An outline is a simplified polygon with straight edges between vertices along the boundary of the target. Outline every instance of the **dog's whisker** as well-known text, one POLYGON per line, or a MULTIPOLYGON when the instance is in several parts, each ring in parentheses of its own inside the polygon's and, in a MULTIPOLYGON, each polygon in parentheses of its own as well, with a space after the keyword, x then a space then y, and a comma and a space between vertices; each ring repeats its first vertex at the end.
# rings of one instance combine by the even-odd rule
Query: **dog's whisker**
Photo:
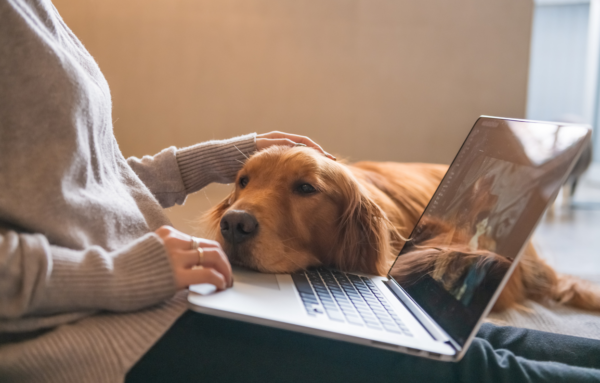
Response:
POLYGON ((202 189, 204 195, 208 202, 212 205, 213 205, 212 201, 210 199, 207 194, 205 189, 202 189))
MULTIPOLYGON (((306 268, 299 265, 299 264, 294 261, 294 259, 287 254, 282 252, 281 255, 282 255, 290 261, 297 267, 301 270, 303 270, 306 268)), ((285 245, 283 245, 284 247, 293 250, 291 251, 295 251, 294 249, 285 245)))
POLYGON ((281 241, 281 242, 285 242, 297 239, 300 237, 292 237, 294 238, 290 238, 282 240, 281 241))
POLYGON ((245 154, 234 144, 233 146, 237 149, 235 150, 238 150, 246 159, 250 158, 245 154))

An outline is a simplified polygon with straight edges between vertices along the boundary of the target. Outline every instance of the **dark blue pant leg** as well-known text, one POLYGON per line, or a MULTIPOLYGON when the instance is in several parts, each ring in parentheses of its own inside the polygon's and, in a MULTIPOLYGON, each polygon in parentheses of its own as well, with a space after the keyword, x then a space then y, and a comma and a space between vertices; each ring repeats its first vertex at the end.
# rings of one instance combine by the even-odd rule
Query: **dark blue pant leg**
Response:
POLYGON ((546 361, 554 361, 575 366, 594 368, 600 368, 600 356, 597 352, 600 348, 600 341, 591 339, 555 334, 550 335, 546 332, 510 327, 502 327, 489 324, 484 324, 476 336, 486 339, 494 349, 507 349, 517 355, 531 360, 546 361))
MULTIPOLYGON (((506 349, 496 349, 486 339, 476 338, 463 360, 459 363, 439 362, 367 347, 204 315, 188 311, 172 327, 131 370, 126 379, 126 383, 147 382, 186 382, 193 381, 216 382, 414 382, 435 382, 600 382, 600 371, 551 362, 529 360, 506 349)), ((486 326, 482 335, 500 338, 494 327, 486 326)), ((519 345, 523 350, 527 349, 527 341, 519 345)), ((600 347, 595 347, 595 354, 600 356, 600 347)))
MULTIPOLYGON (((586 368, 567 364, 570 360, 561 360, 562 351, 557 352, 547 360, 541 359, 531 359, 518 355, 506 348, 497 348, 485 338, 479 338, 480 335, 487 336, 480 332, 471 345, 465 356, 457 365, 458 382, 562 382, 568 383, 585 382, 600 382, 600 371, 592 368, 586 368)), ((528 355, 541 354, 552 355, 554 350, 535 351, 539 344, 531 344, 521 343, 519 350, 528 355)), ((595 350, 595 355, 600 355, 600 343, 595 350)), ((546 333, 547 337, 553 338, 556 334, 546 333)), ((522 329, 512 328, 502 328, 510 330, 520 331, 522 329)), ((600 360, 595 363, 595 367, 600 367, 600 360)), ((498 335, 495 331, 486 328, 486 330, 498 335)))

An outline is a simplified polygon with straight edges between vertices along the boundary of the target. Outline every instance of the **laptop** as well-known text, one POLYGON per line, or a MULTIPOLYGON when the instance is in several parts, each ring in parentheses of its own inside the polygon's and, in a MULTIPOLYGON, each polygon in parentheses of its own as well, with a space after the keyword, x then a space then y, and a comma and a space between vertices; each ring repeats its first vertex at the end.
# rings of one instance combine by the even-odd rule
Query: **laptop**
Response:
POLYGON ((548 205, 553 201, 591 136, 591 129, 586 126, 481 116, 476 122, 386 277, 326 269, 314 269, 291 274, 265 274, 234 268, 235 286, 225 291, 204 295, 198 286, 191 286, 188 298, 192 310, 206 314, 319 336, 444 361, 460 360, 514 269, 524 248, 548 205), (413 266, 424 262, 422 257, 433 257, 434 261, 426 268, 413 266), (440 234, 439 227, 449 228, 440 234))

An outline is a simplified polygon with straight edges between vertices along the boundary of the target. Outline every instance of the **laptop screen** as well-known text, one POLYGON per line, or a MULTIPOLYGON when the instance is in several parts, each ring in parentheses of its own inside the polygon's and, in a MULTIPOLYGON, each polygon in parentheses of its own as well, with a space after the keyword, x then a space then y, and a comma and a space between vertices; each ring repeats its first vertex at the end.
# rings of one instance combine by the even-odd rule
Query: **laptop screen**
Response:
POLYGON ((463 345, 492 301, 496 291, 524 246, 548 204, 553 200, 591 133, 587 127, 481 117, 477 121, 430 202, 390 271, 390 275, 458 344, 463 345))

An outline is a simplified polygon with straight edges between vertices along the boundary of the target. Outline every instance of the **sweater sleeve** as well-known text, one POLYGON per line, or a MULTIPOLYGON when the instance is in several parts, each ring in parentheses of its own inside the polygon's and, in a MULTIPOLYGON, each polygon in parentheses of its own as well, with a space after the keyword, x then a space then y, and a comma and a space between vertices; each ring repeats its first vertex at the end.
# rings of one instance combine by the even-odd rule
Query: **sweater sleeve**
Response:
POLYGON ((130 311, 156 304, 172 296, 177 290, 171 266, 161 239, 153 233, 149 233, 123 248, 110 253, 95 245, 83 250, 73 250, 49 244, 48 240, 42 234, 25 234, 7 230, 0 232, 0 322, 34 314, 41 315, 69 312, 97 310, 130 311))
POLYGON ((215 140, 202 143, 181 149, 170 147, 153 156, 145 156, 140 159, 133 156, 126 161, 142 181, 149 189, 164 208, 170 207, 176 204, 183 204, 188 194, 198 191, 212 182, 227 183, 232 182, 245 161, 256 149, 256 135, 255 133, 224 140, 215 140))

